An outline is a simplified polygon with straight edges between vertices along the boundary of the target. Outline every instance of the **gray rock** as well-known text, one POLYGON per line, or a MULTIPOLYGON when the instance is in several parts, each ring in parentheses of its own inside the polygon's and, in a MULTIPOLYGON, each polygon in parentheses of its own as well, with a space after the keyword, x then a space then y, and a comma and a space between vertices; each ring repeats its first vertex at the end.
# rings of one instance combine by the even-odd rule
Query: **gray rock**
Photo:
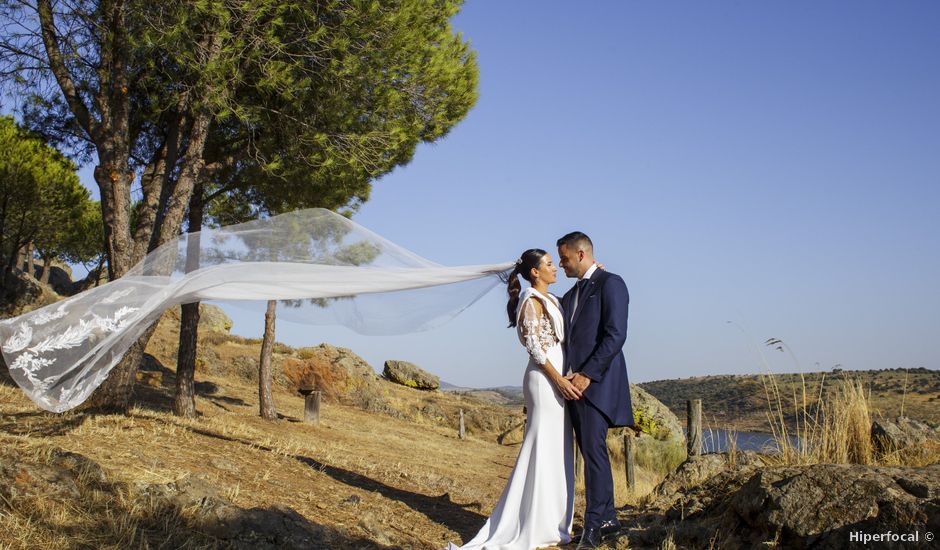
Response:
POLYGON ((437 376, 430 374, 411 363, 403 361, 391 360, 385 361, 383 376, 390 381, 406 386, 422 390, 437 390, 440 386, 440 380, 437 376))
POLYGON ((759 471, 729 500, 730 509, 751 530, 766 536, 781 533, 783 546, 795 548, 845 548, 849 532, 855 530, 869 533, 927 528, 936 532, 940 525, 940 464, 921 469, 907 468, 875 468, 862 466, 821 464, 800 468, 772 468, 759 471))
POLYGON ((206 330, 223 333, 229 333, 233 325, 233 321, 220 307, 209 304, 200 304, 200 311, 199 330, 206 330))
MULTIPOLYGON (((761 466, 759 454, 734 468, 723 468, 719 455, 707 455, 690 460, 680 468, 687 484, 668 479, 657 489, 653 504, 663 504, 664 493, 674 490, 669 509, 663 512, 653 507, 631 518, 637 526, 629 532, 631 546, 656 545, 671 532, 678 548, 720 547, 728 549, 768 547, 803 549, 831 549, 851 547, 849 537, 852 532, 870 533, 928 531, 935 533, 940 529, 940 464, 919 468, 892 468, 855 465, 761 466), (687 486, 702 478, 708 478, 697 486, 687 486)), ((895 542, 872 546, 880 548, 900 548, 919 547, 909 543, 895 542)))
POLYGON ((11 275, 10 284, 0 288, 0 317, 14 317, 56 302, 60 298, 49 286, 41 283, 33 277, 15 268, 11 275))
POLYGON ((876 451, 883 453, 888 453, 901 450, 916 449, 922 448, 927 440, 937 438, 937 432, 922 422, 906 417, 897 417, 894 421, 880 419, 872 421, 871 436, 876 451))
POLYGON ((681 423, 676 415, 664 404, 641 387, 631 384, 630 389, 635 422, 645 432, 660 440, 672 440, 685 442, 685 438, 681 423))
POLYGON ((502 445, 513 445, 521 443, 524 437, 525 427, 525 422, 521 422, 506 430, 497 437, 497 442, 502 445))
MULTIPOLYGON (((649 506, 656 509, 664 510, 673 506, 686 495, 714 477, 727 472, 731 472, 732 476, 739 476, 743 473, 752 472, 757 468, 766 464, 766 460, 759 454, 749 451, 738 452, 733 456, 728 453, 717 453, 690 457, 664 479, 653 491, 650 496, 649 506)), ((689 506, 687 502, 683 510, 689 506)))
MULTIPOLYGON (((233 323, 231 319, 220 307, 210 304, 200 303, 199 312, 199 321, 198 330, 202 332, 206 331, 222 333, 229 333, 233 323)), ((178 324, 181 318, 181 307, 171 307, 160 317, 178 324)))

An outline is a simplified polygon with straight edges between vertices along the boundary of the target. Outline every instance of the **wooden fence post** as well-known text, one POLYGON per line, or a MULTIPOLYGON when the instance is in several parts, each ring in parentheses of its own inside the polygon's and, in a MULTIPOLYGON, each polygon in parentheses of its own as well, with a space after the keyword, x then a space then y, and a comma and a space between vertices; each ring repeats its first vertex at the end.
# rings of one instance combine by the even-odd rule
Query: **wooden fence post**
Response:
POLYGON ((687 409, 688 425, 687 448, 689 456, 698 456, 702 454, 702 399, 694 399, 687 401, 687 409))
POLYGON ((628 488, 634 494, 636 490, 635 467, 634 468, 636 448, 635 443, 635 437, 632 430, 628 428, 625 430, 624 437, 624 446, 626 478, 628 488))
POLYGON ((466 439, 465 428, 464 413, 463 409, 460 409, 459 424, 459 434, 458 432, 459 439, 466 439))

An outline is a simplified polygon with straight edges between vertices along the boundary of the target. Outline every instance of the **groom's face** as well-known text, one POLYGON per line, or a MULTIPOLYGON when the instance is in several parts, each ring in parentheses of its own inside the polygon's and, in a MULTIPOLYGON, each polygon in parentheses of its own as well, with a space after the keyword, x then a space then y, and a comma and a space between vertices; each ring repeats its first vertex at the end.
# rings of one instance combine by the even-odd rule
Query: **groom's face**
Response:
POLYGON ((570 278, 579 278, 583 272, 581 266, 584 256, 584 252, 575 247, 564 245, 560 245, 558 249, 560 265, 565 272, 566 276, 570 278))

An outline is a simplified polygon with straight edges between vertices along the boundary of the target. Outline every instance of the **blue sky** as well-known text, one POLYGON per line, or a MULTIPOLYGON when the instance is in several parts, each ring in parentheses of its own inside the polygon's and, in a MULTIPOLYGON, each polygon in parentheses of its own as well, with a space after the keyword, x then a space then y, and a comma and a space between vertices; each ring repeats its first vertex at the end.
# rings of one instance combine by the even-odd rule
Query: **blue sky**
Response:
MULTIPOLYGON (((557 237, 576 228, 592 235, 599 258, 626 280, 631 293, 630 329, 625 349, 631 381, 762 371, 761 347, 773 371, 919 367, 938 368, 938 350, 932 343, 940 323, 940 101, 940 3, 926 1, 716 2, 603 2, 583 3, 469 1, 453 23, 473 44, 480 66, 480 100, 468 117, 440 142, 420 147, 412 163, 376 182, 372 198, 353 219, 387 238, 439 263, 458 265, 512 261, 528 247, 552 248, 557 237), (785 340, 798 360, 761 346, 770 336, 785 340)), ((476 386, 519 385, 527 358, 504 320, 504 291, 500 287, 446 326, 424 333, 395 337, 361 337, 341 327, 320 327, 278 322, 278 340, 297 346, 328 343, 351 348, 380 370, 385 359, 407 359, 457 385, 476 386)), ((259 336, 263 328, 262 314, 229 307, 238 335, 259 336)), ((562 277, 554 291, 562 294, 571 284, 562 277)))

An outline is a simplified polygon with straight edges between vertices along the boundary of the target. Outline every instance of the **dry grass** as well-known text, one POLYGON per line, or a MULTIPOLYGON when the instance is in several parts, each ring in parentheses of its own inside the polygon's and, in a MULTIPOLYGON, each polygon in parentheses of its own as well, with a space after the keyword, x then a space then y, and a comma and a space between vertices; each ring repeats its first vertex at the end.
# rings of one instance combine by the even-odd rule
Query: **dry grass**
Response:
MULTIPOLYGON (((494 433, 478 432, 461 441, 447 422, 436 422, 425 415, 412 420, 374 413, 338 403, 324 403, 319 427, 302 423, 303 398, 284 387, 276 387, 274 397, 283 419, 271 423, 258 418, 257 387, 248 380, 231 376, 216 376, 197 369, 197 380, 205 390, 197 398, 198 419, 185 419, 171 415, 173 372, 168 368, 155 386, 138 384, 136 405, 126 415, 52 414, 40 412, 17 388, 0 384, 0 446, 50 454, 56 449, 78 453, 101 465, 108 481, 107 490, 99 488, 57 501, 46 495, 28 500, 0 501, 0 548, 125 548, 156 547, 174 531, 187 536, 166 547, 191 548, 215 545, 211 537, 200 536, 184 515, 139 507, 141 487, 200 477, 240 509, 290 507, 313 524, 330 528, 338 541, 361 541, 364 547, 394 546, 436 549, 448 541, 466 540, 477 531, 498 499, 519 449, 497 445, 494 433)), ((442 415, 461 409, 490 410, 467 398, 393 388, 389 401, 411 411, 433 402, 442 415)), ((147 349, 169 364, 168 350, 147 349)), ((225 342, 224 346, 241 346, 236 342, 225 342)))
POLYGON ((922 466, 940 459, 940 450, 936 444, 928 441, 924 448, 896 450, 882 455, 875 454, 871 439, 872 419, 871 396, 859 378, 844 373, 841 382, 834 391, 824 391, 824 380, 820 380, 818 388, 808 390, 805 381, 798 393, 795 389, 787 401, 773 375, 764 375, 764 387, 767 400, 767 414, 782 464, 842 463, 922 466), (792 406, 793 416, 797 419, 795 432, 789 428, 785 410, 792 406))

